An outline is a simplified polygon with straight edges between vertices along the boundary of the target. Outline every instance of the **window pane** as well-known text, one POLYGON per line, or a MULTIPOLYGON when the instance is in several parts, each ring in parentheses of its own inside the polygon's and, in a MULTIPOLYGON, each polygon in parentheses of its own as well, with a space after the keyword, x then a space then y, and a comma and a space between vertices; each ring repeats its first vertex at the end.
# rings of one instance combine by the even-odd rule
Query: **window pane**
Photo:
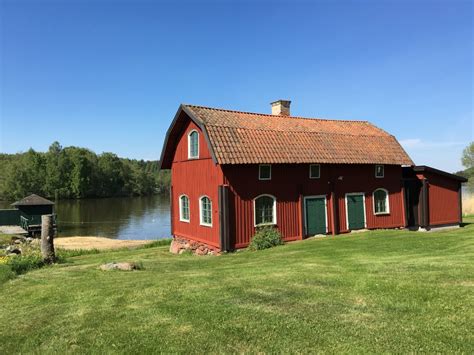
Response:
POLYGON ((271 166, 269 165, 260 165, 259 168, 259 178, 262 179, 270 179, 271 177, 271 166))
POLYGON ((376 165, 376 176, 379 177, 383 177, 384 175, 384 166, 382 165, 376 165))
POLYGON ((320 176, 320 165, 318 164, 314 164, 310 165, 310 177, 313 178, 319 178, 320 176))
POLYGON ((185 220, 189 220, 189 200, 186 196, 182 196, 181 199, 181 219, 185 220))
POLYGON ((201 199, 201 219, 202 223, 207 224, 212 224, 212 211, 211 202, 209 198, 205 197, 201 199))
POLYGON ((376 190, 374 194, 375 209, 375 213, 386 213, 387 211, 386 201, 387 199, 387 193, 383 190, 376 190))
POLYGON ((269 223, 273 223, 274 219, 273 213, 274 199, 268 196, 263 196, 256 199, 255 204, 255 222, 258 226, 258 224, 269 223))
POLYGON ((198 157, 198 133, 195 131, 193 131, 190 135, 189 137, 190 141, 190 157, 198 157))

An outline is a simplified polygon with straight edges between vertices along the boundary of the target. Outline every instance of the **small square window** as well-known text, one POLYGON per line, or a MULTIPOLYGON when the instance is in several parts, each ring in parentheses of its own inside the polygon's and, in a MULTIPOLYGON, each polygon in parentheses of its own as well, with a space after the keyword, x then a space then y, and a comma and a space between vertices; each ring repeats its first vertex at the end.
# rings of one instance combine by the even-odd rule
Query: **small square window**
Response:
POLYGON ((384 165, 375 165, 375 177, 378 178, 383 178, 384 176, 384 165))
POLYGON ((260 165, 259 166, 259 180, 270 180, 271 178, 271 165, 267 164, 262 164, 260 165))
POLYGON ((310 164, 309 173, 309 178, 312 179, 319 179, 320 177, 320 165, 318 164, 310 164))

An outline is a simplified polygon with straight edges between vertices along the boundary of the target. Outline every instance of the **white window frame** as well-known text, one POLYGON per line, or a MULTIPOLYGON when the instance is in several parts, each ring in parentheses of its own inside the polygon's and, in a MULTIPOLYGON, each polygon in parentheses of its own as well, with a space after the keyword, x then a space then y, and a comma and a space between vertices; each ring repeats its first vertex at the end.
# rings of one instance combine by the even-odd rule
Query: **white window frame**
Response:
POLYGON ((198 159, 199 157, 200 146, 199 143, 199 132, 195 129, 194 129, 190 131, 187 136, 188 142, 188 159, 198 159), (197 136, 197 155, 195 156, 191 156, 191 134, 193 133, 196 132, 197 136))
POLYGON ((272 165, 270 164, 259 164, 258 176, 259 180, 271 180, 272 174, 272 165), (267 178, 262 178, 261 175, 261 170, 260 170, 262 166, 268 166, 270 169, 270 176, 267 178))
POLYGON ((185 194, 183 194, 179 196, 179 220, 182 222, 190 223, 190 201, 189 197, 185 194), (188 201, 189 219, 185 219, 183 216, 182 202, 182 198, 185 197, 186 197, 188 201))
POLYGON ((385 166, 382 164, 377 164, 375 165, 375 169, 374 173, 376 178, 384 178, 384 176, 385 166), (383 169, 383 171, 382 176, 377 176, 377 167, 379 167, 380 165, 383 169))
POLYGON ((209 196, 205 195, 204 195, 199 198, 199 211, 200 221, 200 225, 208 227, 212 227, 213 216, 212 205, 212 201, 209 196), (204 198, 208 198, 210 202, 211 222, 210 224, 203 221, 202 206, 202 201, 204 198))
POLYGON ((327 202, 327 196, 325 195, 308 195, 310 196, 305 196, 303 197, 304 203, 304 218, 305 236, 309 235, 308 234, 307 219, 307 215, 306 200, 309 199, 320 198, 324 198, 325 202, 325 211, 326 231, 326 235, 328 232, 328 221, 327 202))
POLYGON ((321 165, 319 164, 310 164, 309 167, 309 179, 320 179, 321 171, 321 165), (318 171, 319 173, 317 177, 311 176, 311 167, 313 166, 317 166, 319 167, 318 171))
POLYGON ((373 206, 373 211, 374 215, 389 215, 390 213, 389 197, 389 193, 387 189, 383 188, 378 188, 374 190, 372 194, 373 206), (385 202, 386 207, 386 211, 384 212, 376 212, 375 209, 376 204, 375 203, 375 192, 379 191, 377 190, 381 190, 385 192, 386 194, 386 204, 385 202))
POLYGON ((253 211, 254 223, 254 227, 266 226, 277 225, 277 214, 276 216, 277 207, 276 209, 277 204, 277 200, 275 196, 268 194, 263 194, 256 196, 253 200, 253 211), (272 213, 273 215, 272 222, 256 224, 256 200, 260 198, 261 197, 269 197, 273 199, 273 209, 272 213))
POLYGON ((353 195, 361 195, 363 196, 363 200, 364 220, 364 228, 367 228, 367 223, 366 206, 365 193, 363 192, 355 192, 351 193, 346 193, 345 196, 345 205, 346 229, 349 230, 350 230, 349 226, 348 215, 348 202, 347 197, 353 195))

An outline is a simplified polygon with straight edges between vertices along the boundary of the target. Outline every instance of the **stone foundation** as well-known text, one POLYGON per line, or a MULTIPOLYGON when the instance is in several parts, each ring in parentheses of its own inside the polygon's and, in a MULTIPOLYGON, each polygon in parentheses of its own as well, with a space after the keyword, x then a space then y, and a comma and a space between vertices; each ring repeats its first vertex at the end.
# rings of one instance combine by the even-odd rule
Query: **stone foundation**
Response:
POLYGON ((208 245, 204 243, 190 240, 180 237, 174 235, 172 242, 170 246, 170 252, 174 254, 181 254, 187 251, 191 251, 195 255, 220 255, 220 250, 217 248, 208 245))

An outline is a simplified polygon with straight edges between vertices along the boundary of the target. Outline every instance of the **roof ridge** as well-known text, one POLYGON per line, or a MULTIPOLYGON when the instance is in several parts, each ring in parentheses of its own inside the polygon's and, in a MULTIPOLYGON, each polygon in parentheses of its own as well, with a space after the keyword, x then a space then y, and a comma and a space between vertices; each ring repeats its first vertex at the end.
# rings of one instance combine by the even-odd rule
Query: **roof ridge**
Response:
POLYGON ((282 117, 295 119, 312 120, 327 121, 346 122, 363 123, 367 123, 373 126, 378 129, 381 129, 367 120, 348 120, 336 119, 316 117, 312 118, 313 117, 290 116, 269 114, 252 112, 246 111, 233 110, 229 109, 219 108, 205 106, 188 104, 181 104, 184 106, 192 108, 200 108, 219 111, 238 113, 244 114, 261 116, 270 117, 282 117))
POLYGON ((395 138, 394 136, 382 130, 385 135, 363 134, 358 134, 360 135, 350 133, 332 132, 313 131, 299 130, 294 130, 290 129, 286 130, 282 130, 258 128, 240 127, 231 127, 223 125, 204 123, 208 127, 231 128, 237 129, 255 131, 262 131, 269 132, 267 131, 279 132, 283 132, 306 133, 314 134, 333 135, 349 136, 358 137, 387 137, 387 136, 395 138))

